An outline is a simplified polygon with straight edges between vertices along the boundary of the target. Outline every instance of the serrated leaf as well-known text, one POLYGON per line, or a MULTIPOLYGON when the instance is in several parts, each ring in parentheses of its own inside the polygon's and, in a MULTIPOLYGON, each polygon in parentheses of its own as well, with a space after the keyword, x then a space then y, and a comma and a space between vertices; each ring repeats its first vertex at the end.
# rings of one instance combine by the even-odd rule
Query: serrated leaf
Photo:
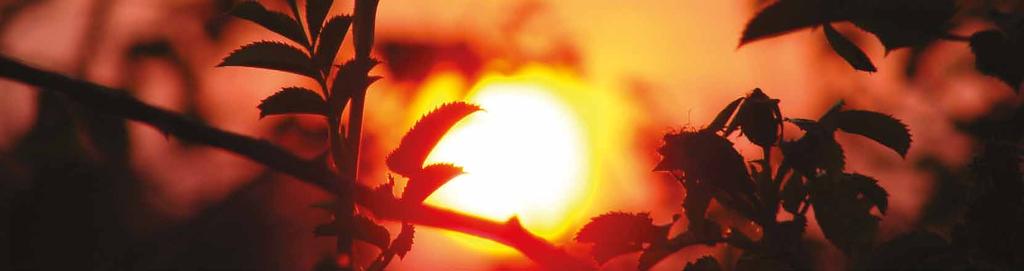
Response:
POLYGON ((269 115, 288 114, 316 114, 326 116, 327 112, 326 103, 320 95, 308 89, 300 87, 287 87, 260 102, 258 107, 260 110, 260 119, 269 115))
POLYGON ((1024 50, 1019 49, 1024 43, 1019 37, 1017 40, 1012 40, 998 30, 988 30, 986 31, 980 31, 972 35, 970 42, 971 49, 975 56, 975 66, 978 71, 984 74, 995 77, 999 79, 1011 87, 1018 94, 1024 81, 1024 50))
POLYGON ((230 66, 241 66, 277 70, 306 76, 318 80, 320 73, 312 64, 309 56, 301 50, 286 44, 276 42, 262 41, 246 45, 232 52, 218 65, 219 67, 230 66))
POLYGON ((717 260, 713 257, 709 256, 704 256, 694 262, 689 263, 684 267, 683 271, 717 271, 722 270, 720 265, 717 260))
POLYGON ((761 10, 757 15, 748 22, 740 41, 740 46, 755 41, 784 34, 804 28, 840 20, 836 13, 838 6, 834 1, 810 0, 779 0, 761 10))
POLYGON ((616 256, 641 250, 644 243, 649 243, 657 239, 656 235, 660 232, 654 224, 648 213, 639 213, 635 214, 618 212, 611 212, 594 218, 578 232, 574 240, 578 242, 595 244, 590 254, 601 264, 616 256))
POLYGON ((883 215, 887 212, 888 204, 888 197, 889 195, 885 189, 878 185, 878 181, 871 177, 859 174, 846 174, 843 181, 848 183, 854 190, 861 194, 864 199, 878 208, 883 215))
POLYGON ((853 174, 841 174, 837 178, 827 177, 810 179, 808 187, 811 197, 811 201, 818 224, 827 239, 845 253, 860 253, 871 247, 877 232, 880 218, 871 214, 870 209, 877 204, 863 193, 856 181, 849 181, 853 179, 860 178, 853 174))
POLYGON ((684 172, 688 179, 692 178, 723 190, 746 195, 751 195, 754 190, 754 184, 745 166, 743 159, 735 149, 732 142, 713 132, 709 131, 693 132, 684 131, 679 133, 669 134, 664 137, 665 144, 658 151, 663 157, 662 161, 655 167, 654 171, 671 171, 678 170, 684 172))
MULTIPOLYGON (((687 247, 701 244, 710 246, 714 244, 722 238, 722 233, 721 226, 713 221, 707 220, 703 229, 699 230, 692 228, 668 240, 653 242, 640 255, 638 266, 638 270, 648 270, 669 256, 687 247)), ((661 226, 667 230, 671 225, 661 226)))
POLYGON ((723 130, 726 125, 735 112, 738 107, 745 98, 742 97, 735 100, 729 104, 718 113, 716 117, 705 129, 711 131, 719 131, 723 130))
POLYGON ((955 0, 864 0, 860 1, 850 1, 846 9, 854 24, 878 37, 883 44, 887 51, 909 46, 922 45, 942 37, 950 27, 949 22, 956 10, 955 0))
POLYGON ((336 16, 328 20, 321 33, 313 59, 326 75, 329 73, 330 69, 333 64, 341 45, 345 38, 351 23, 351 16, 336 16))
POLYGON ((828 120, 822 120, 832 126, 845 132, 859 135, 867 137, 895 151, 903 157, 905 157, 909 149, 911 141, 911 136, 905 124, 896 119, 891 116, 876 112, 859 110, 844 110, 831 115, 828 120))
POLYGON ((306 0, 306 21, 312 37, 318 37, 327 15, 333 3, 333 0, 306 0))
POLYGON ((231 11, 230 14, 239 18, 253 22, 267 29, 296 42, 303 46, 308 47, 310 43, 299 22, 285 14, 278 12, 267 10, 263 5, 256 1, 244 1, 235 6, 231 11))
POLYGON ((462 102, 454 102, 445 104, 423 116, 403 137, 398 148, 388 155, 386 163, 390 170, 406 177, 415 177, 420 170, 426 158, 443 136, 458 122, 470 114, 480 110, 479 106, 462 102))
POLYGON ((371 244, 383 250, 387 249, 391 240, 389 231, 385 228, 377 224, 367 217, 360 215, 354 215, 353 220, 354 238, 371 244))
POLYGON ((870 72, 876 72, 877 70, 875 66, 863 51, 855 44, 833 28, 831 24, 825 23, 823 26, 826 37, 832 49, 839 55, 849 64, 855 69, 870 72))
POLYGON ((415 228, 413 224, 403 223, 402 228, 398 236, 392 241, 390 250, 400 257, 404 259, 404 257, 411 249, 414 242, 415 228))
POLYGON ((409 202, 420 203, 432 194, 439 188, 455 177, 464 173, 463 168, 448 164, 433 164, 426 167, 419 171, 416 175, 411 177, 403 193, 403 200, 409 202))
POLYGON ((381 212, 385 213, 389 213, 398 207, 392 205, 395 200, 394 189, 395 184, 394 180, 389 177, 389 181, 376 187, 368 193, 358 193, 359 200, 357 202, 371 211, 377 213, 381 212))

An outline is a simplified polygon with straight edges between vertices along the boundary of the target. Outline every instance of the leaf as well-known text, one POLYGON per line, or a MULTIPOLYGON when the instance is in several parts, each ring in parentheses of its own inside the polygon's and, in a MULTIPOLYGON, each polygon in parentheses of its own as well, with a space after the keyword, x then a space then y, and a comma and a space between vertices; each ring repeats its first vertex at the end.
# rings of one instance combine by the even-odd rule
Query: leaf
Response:
POLYGON ((389 181, 376 187, 368 193, 357 193, 356 196, 360 198, 357 202, 376 214, 387 213, 392 213, 399 207, 394 205, 395 200, 394 191, 394 181, 389 175, 389 181))
POLYGON ((779 0, 763 9, 753 18, 747 24, 740 41, 740 46, 755 41, 784 34, 807 27, 816 26, 838 20, 842 17, 837 17, 838 6, 835 1, 817 0, 779 0))
POLYGON ((219 67, 230 66, 241 66, 277 70, 307 76, 314 79, 320 78, 320 73, 315 67, 311 65, 311 61, 308 55, 297 48, 282 43, 265 41, 261 41, 246 45, 232 52, 218 65, 219 67))
POLYGON ((664 137, 665 144, 658 151, 663 157, 662 161, 655 167, 654 171, 669 171, 678 170, 684 172, 687 178, 693 178, 714 187, 735 193, 752 195, 754 188, 754 184, 747 171, 743 159, 735 149, 730 141, 710 131, 694 132, 683 131, 675 134, 669 134, 664 137))
POLYGON ((324 74, 328 74, 333 64, 341 45, 345 38, 351 23, 351 16, 336 16, 328 20, 321 33, 315 54, 313 58, 315 63, 321 68, 324 74))
POLYGON ((793 214, 798 214, 800 205, 803 202, 807 195, 806 189, 803 183, 803 179, 799 173, 794 171, 786 182, 780 194, 781 201, 783 209, 793 214))
POLYGON ((721 266, 715 258, 710 256, 705 256, 692 263, 687 263, 683 270, 686 271, 717 271, 721 270, 721 266))
POLYGON ((413 224, 403 223, 401 230, 398 236, 392 241, 390 250, 400 257, 404 259, 404 257, 411 249, 414 242, 415 228, 413 224))
POLYGON ((689 223, 688 225, 689 229, 698 231, 705 226, 704 223, 706 220, 705 216, 713 195, 710 188, 702 184, 692 180, 689 180, 683 183, 686 190, 686 196, 684 199, 683 206, 684 212, 689 223))
POLYGON ((971 49, 975 56, 975 65, 977 70, 982 73, 999 79, 1011 87, 1014 91, 1018 93, 1022 87, 1022 81, 1024 81, 1024 50, 1019 49, 1024 43, 1019 36, 1016 40, 1011 40, 998 30, 988 30, 986 31, 980 31, 972 35, 970 42, 971 49))
POLYGON ((888 204, 888 197, 889 195, 885 189, 878 185, 878 181, 871 177, 858 174, 847 174, 844 181, 849 183, 853 188, 863 196, 863 199, 876 206, 883 215, 887 212, 888 204))
POLYGON ((825 129, 824 125, 814 121, 805 120, 799 121, 789 120, 795 123, 799 127, 807 132, 804 135, 795 141, 782 142, 781 147, 785 159, 791 164, 796 171, 806 177, 817 176, 820 170, 832 173, 840 173, 845 167, 845 158, 843 149, 835 140, 831 131, 825 129))
MULTIPOLYGON (((742 97, 735 100, 729 104, 719 112, 715 119, 704 129, 706 130, 718 132, 717 131, 722 131, 738 107, 745 98, 742 97)), ((728 134, 725 135, 728 136, 728 134)))
POLYGON ((480 110, 479 106, 462 102, 455 102, 445 104, 423 116, 403 137, 397 149, 390 153, 386 159, 386 163, 390 170, 407 177, 414 177, 420 170, 427 156, 444 135, 458 122, 470 114, 480 110))
POLYGON ((278 12, 267 10, 263 5, 256 1, 243 1, 234 7, 230 12, 231 15, 253 22, 267 29, 298 43, 303 46, 308 47, 310 43, 299 22, 285 14, 278 12))
POLYGON ((956 10, 955 0, 863 0, 859 1, 849 1, 850 5, 845 8, 854 24, 878 37, 888 51, 904 47, 926 44, 945 35, 950 26, 950 21, 956 10))
POLYGON ((371 244, 383 250, 387 249, 391 240, 389 231, 385 228, 377 224, 365 216, 359 215, 353 215, 354 231, 354 238, 371 244))
POLYGON ((300 87, 288 87, 263 100, 258 107, 261 111, 260 118, 271 115, 288 114, 316 114, 326 116, 327 111, 326 104, 320 95, 308 89, 300 87))
POLYGON ((869 72, 876 72, 877 70, 871 61, 863 51, 859 47, 833 28, 831 24, 825 23, 823 26, 826 37, 832 49, 851 65, 854 69, 869 72))
POLYGON ((866 177, 854 174, 843 174, 835 177, 827 177, 810 179, 808 187, 811 195, 811 200, 818 224, 827 239, 846 254, 860 253, 871 247, 878 229, 879 218, 871 214, 870 209, 877 205, 876 199, 870 199, 868 195, 864 194, 857 179, 866 177))
POLYGON ((409 202, 420 203, 428 197, 440 187, 455 177, 464 173, 463 168, 448 164, 433 164, 424 168, 415 175, 411 177, 403 193, 403 200, 409 202))
POLYGON ((594 244, 591 254, 599 263, 603 263, 616 256, 641 250, 644 243, 649 243, 658 239, 658 233, 664 232, 657 229, 648 213, 639 213, 635 214, 616 212, 611 212, 594 218, 578 232, 575 241, 594 244))
MULTIPOLYGON (((712 246, 720 241, 723 236, 721 226, 713 221, 707 220, 702 230, 699 231, 692 228, 667 240, 654 240, 647 248, 643 250, 638 260, 638 270, 649 270, 664 259, 677 252, 690 246, 701 245, 712 246)), ((658 227, 663 230, 664 234, 663 236, 667 235, 668 229, 672 226, 671 224, 658 227)))
POLYGON ((859 110, 845 110, 837 112, 829 117, 829 119, 823 121, 831 126, 839 129, 845 132, 859 135, 867 137, 895 151, 903 157, 905 157, 909 149, 911 141, 911 136, 906 125, 891 116, 876 112, 859 110))
POLYGON ((328 14, 333 3, 333 0, 306 0, 306 20, 310 33, 312 37, 318 37, 322 26, 327 15, 328 14))

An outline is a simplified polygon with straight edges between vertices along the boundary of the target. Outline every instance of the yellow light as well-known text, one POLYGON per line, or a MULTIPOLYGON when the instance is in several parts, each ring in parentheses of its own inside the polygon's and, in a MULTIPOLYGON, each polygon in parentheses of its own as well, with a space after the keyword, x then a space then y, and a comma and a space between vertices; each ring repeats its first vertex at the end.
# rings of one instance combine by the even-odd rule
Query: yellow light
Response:
MULTIPOLYGON (((562 99, 559 92, 579 90, 573 89, 566 90, 559 82, 562 78, 526 74, 517 76, 490 75, 483 78, 468 93, 466 100, 481 106, 485 111, 474 114, 459 123, 440 142, 428 158, 428 163, 449 162, 464 167, 466 174, 452 180, 426 200, 427 204, 448 208, 502 222, 517 215, 526 229, 549 240, 564 237, 579 215, 578 209, 583 204, 591 187, 588 181, 589 157, 586 130, 578 116, 562 99)), ((454 235, 459 240, 489 251, 500 252, 512 252, 507 247, 463 235, 454 235)))

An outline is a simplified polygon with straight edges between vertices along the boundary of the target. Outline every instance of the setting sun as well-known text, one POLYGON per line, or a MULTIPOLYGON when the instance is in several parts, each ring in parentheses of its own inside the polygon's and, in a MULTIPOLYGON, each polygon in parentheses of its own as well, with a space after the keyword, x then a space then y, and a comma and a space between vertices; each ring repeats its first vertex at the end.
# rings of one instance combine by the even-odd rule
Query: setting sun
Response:
MULTIPOLYGON (((587 196, 589 159, 586 131, 577 115, 560 97, 557 82, 504 76, 483 77, 466 95, 466 100, 481 106, 485 110, 474 114, 459 123, 446 135, 429 156, 427 163, 448 162, 465 167, 466 174, 452 180, 427 199, 428 204, 449 208, 490 219, 501 221, 517 216, 527 229, 545 238, 554 239, 565 234, 580 202, 587 196)), ((495 248, 489 244, 484 248, 495 248)))

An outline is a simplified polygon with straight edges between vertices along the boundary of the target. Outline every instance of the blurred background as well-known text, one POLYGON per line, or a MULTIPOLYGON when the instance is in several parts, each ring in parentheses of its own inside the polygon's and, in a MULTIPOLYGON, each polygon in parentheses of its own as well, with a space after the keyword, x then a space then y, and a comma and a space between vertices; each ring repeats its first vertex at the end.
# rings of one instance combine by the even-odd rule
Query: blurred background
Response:
MULTIPOLYGON (((745 23, 765 2, 745 0, 715 1, 473 0, 383 0, 378 12, 376 56, 385 62, 373 72, 385 78, 370 89, 360 175, 363 182, 375 184, 387 181, 384 158, 421 115, 446 102, 464 100, 481 104, 485 110, 462 122, 436 149, 430 160, 465 165, 468 173, 437 192, 428 203, 501 221, 518 214, 527 228, 582 258, 589 248, 571 241, 575 232, 592 217, 609 211, 650 212, 657 223, 667 223, 678 210, 685 192, 672 177, 650 172, 660 157, 655 151, 665 133, 706 125, 724 105, 758 87, 780 101, 785 117, 816 118, 841 98, 851 107, 888 113, 908 123, 914 141, 906 159, 861 137, 841 134, 850 171, 875 176, 890 193, 890 211, 882 221, 880 240, 920 227, 944 231, 957 216, 950 206, 930 204, 933 197, 958 197, 956 175, 969 161, 973 141, 956 128, 987 114, 996 104, 1020 102, 1013 91, 995 79, 976 73, 967 43, 940 41, 927 47, 886 52, 875 38, 845 23, 836 26, 861 46, 880 69, 877 73, 856 72, 830 49, 820 29, 805 30, 737 48, 745 23)), ((308 206, 329 198, 326 193, 233 154, 165 136, 151 127, 98 115, 59 96, 0 79, 0 269, 219 269, 308 270, 333 250, 333 238, 313 236, 312 228, 329 220, 328 214, 308 206)), ((284 86, 316 86, 313 81, 278 72, 237 68, 214 68, 231 50, 252 41, 282 39, 250 23, 227 16, 232 0, 1 0, 0 5, 0 53, 40 67, 131 92, 141 100, 228 130, 266 139, 308 158, 325 149, 326 128, 318 117, 259 117, 258 102, 284 86)), ((411 253, 390 267, 394 270, 532 269, 537 267, 511 249, 464 235, 420 227, 411 253)), ((724 247, 687 248, 655 268, 678 271, 685 263, 708 253, 728 255, 737 253, 724 247)), ((842 265, 824 264, 841 256, 812 225, 809 235, 824 270, 842 265)), ((634 270, 637 254, 616 258, 603 266, 608 270, 634 270)), ((955 32, 968 34, 987 26, 965 15, 955 32)), ((741 138, 736 146, 749 160, 758 159, 761 152, 741 138)), ((332 14, 350 13, 352 0, 337 0, 332 14)), ((366 244, 356 261, 371 262, 377 249, 366 244)), ((263 0, 270 9, 285 11, 285 1, 263 0)), ((341 60, 351 57, 351 44, 345 43, 341 60)), ((711 216, 730 216, 713 208, 711 216)), ((965 14, 975 6, 962 5, 965 14)))

